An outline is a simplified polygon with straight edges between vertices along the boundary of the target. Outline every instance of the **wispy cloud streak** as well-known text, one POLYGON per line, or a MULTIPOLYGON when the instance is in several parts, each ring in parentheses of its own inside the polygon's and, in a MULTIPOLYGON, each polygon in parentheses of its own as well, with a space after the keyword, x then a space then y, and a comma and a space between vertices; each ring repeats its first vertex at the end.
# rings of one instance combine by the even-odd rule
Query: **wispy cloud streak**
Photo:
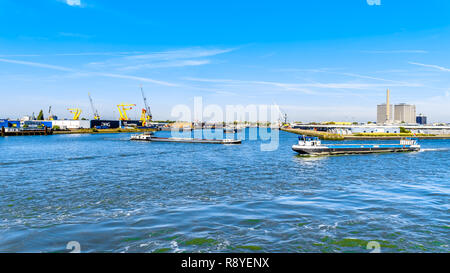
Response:
POLYGON ((321 83, 317 82, 311 83, 289 83, 266 81, 244 81, 240 80, 220 79, 212 79, 192 78, 188 77, 185 80, 202 82, 219 83, 250 84, 269 85, 285 88, 283 89, 292 90, 296 89, 298 90, 302 90, 306 93, 316 93, 305 88, 315 88, 338 89, 365 89, 387 87, 419 87, 423 85, 415 83, 406 83, 402 82, 394 83, 356 83, 352 82, 344 83, 321 83))
POLYGON ((445 67, 440 66, 431 64, 426 64, 414 62, 409 62, 410 64, 424 67, 437 69, 438 70, 446 72, 450 72, 450 69, 445 67))
POLYGON ((82 5, 81 0, 65 0, 65 3, 70 6, 76 6, 81 7, 82 5))
POLYGON ((149 69, 160 68, 177 67, 196 66, 205 65, 211 63, 211 61, 209 60, 178 60, 180 61, 163 62, 159 63, 141 64, 142 65, 129 66, 121 68, 119 69, 124 71, 131 70, 145 69, 145 68, 149 69))
POLYGON ((103 68, 107 67, 117 69, 118 71, 133 70, 146 69, 163 68, 206 65, 213 62, 209 59, 205 59, 205 58, 227 53, 232 51, 235 49, 216 49, 194 48, 186 48, 186 49, 162 51, 145 54, 140 54, 129 56, 124 56, 119 58, 115 58, 102 62, 89 63, 92 68, 103 68))
POLYGON ((361 52, 373 54, 425 54, 429 53, 428 51, 424 50, 365 50, 361 52))
POLYGON ((189 49, 172 50, 139 55, 133 56, 128 57, 128 59, 143 60, 167 60, 182 59, 186 59, 206 57, 215 56, 221 54, 227 53, 232 51, 235 49, 213 49, 191 48, 187 48, 189 49))
POLYGON ((60 66, 45 64, 41 63, 24 61, 7 59, 1 59, 0 57, 0 62, 16 64, 31 66, 36 67, 44 68, 62 71, 75 71, 72 69, 60 66))
POLYGON ((148 82, 166 86, 178 86, 177 84, 156 80, 149 78, 130 75, 117 74, 111 73, 96 72, 92 72, 80 71, 75 69, 59 66, 46 64, 42 63, 23 61, 18 60, 4 59, 0 58, 0 62, 16 64, 42 68, 55 70, 60 71, 69 72, 73 72, 78 75, 89 76, 100 76, 114 78, 126 79, 144 82, 148 82))

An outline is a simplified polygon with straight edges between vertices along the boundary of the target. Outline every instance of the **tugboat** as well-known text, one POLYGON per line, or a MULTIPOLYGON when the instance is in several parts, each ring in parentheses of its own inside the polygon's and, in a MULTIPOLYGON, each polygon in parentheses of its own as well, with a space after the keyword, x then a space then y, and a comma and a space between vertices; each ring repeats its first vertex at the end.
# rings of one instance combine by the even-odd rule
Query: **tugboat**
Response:
POLYGON ((420 146, 417 142, 417 139, 411 139, 409 138, 401 139, 399 144, 322 144, 319 138, 300 135, 298 138, 299 139, 298 144, 291 146, 293 150, 301 155, 334 155, 357 154, 382 153, 395 152, 411 152, 420 150, 420 146))

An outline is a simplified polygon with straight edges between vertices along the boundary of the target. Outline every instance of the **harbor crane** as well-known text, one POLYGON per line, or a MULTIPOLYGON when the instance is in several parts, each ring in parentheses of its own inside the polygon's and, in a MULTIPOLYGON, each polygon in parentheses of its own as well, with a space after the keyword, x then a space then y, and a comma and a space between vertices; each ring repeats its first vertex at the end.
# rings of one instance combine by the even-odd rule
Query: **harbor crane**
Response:
POLYGON ((94 119, 96 120, 100 120, 100 116, 96 108, 95 107, 90 93, 88 93, 88 95, 90 102, 92 111, 94 115, 94 119))
POLYGON ((54 120, 52 113, 51 109, 52 111, 52 106, 49 106, 49 108, 48 112, 49 118, 47 119, 52 120, 54 120))
POLYGON ((70 108, 68 109, 67 109, 70 113, 74 115, 73 118, 73 120, 79 120, 79 118, 82 112, 82 110, 78 108, 70 108))
POLYGON ((120 119, 122 121, 128 121, 129 119, 127 115, 126 111, 131 110, 132 110, 135 105, 136 107, 136 104, 126 104, 122 103, 122 104, 117 105, 118 111, 119 109, 120 119))
POLYGON ((275 101, 274 104, 277 108, 279 113, 279 121, 278 119, 279 125, 280 127, 289 126, 288 121, 288 117, 287 113, 283 112, 280 108, 278 104, 275 101))
POLYGON ((144 93, 142 85, 140 86, 145 108, 142 109, 141 119, 140 119, 142 122, 142 126, 147 126, 152 120, 152 115, 151 110, 148 104, 147 99, 144 93))
POLYGON ((57 116, 53 115, 52 112, 52 106, 49 106, 48 114, 49 114, 48 120, 57 120, 57 116))

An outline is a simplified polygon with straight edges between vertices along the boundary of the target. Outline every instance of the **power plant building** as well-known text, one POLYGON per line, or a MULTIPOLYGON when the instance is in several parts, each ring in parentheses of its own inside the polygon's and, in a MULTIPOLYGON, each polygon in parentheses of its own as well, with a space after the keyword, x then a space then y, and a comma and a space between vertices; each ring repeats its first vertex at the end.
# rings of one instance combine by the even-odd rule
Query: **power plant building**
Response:
POLYGON ((401 123, 415 124, 416 122, 416 107, 417 106, 408 104, 402 103, 400 104, 395 105, 394 114, 394 118, 396 122, 401 123))
POLYGON ((394 110, 391 104, 390 103, 390 91, 391 90, 387 89, 386 96, 386 102, 385 104, 381 104, 377 106, 377 124, 389 124, 393 122, 393 116, 394 110))
MULTIPOLYGON (((377 105, 377 124, 381 124, 392 123, 394 122, 393 115, 390 115, 388 120, 387 116, 387 112, 388 106, 387 108, 386 104, 379 104, 381 105, 377 105)), ((389 105, 389 111, 390 113, 394 113, 394 107, 393 105, 389 105)))
POLYGON ((394 105, 390 104, 390 91, 388 88, 386 95, 386 103, 377 105, 377 124, 381 125, 386 124, 384 125, 402 123, 412 124, 416 124, 416 107, 417 106, 403 103, 394 105))

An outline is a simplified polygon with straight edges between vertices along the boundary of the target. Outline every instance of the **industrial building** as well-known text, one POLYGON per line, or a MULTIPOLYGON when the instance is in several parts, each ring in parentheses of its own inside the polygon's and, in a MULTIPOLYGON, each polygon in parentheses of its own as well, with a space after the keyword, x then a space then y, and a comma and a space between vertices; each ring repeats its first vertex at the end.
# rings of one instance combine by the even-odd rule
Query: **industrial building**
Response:
POLYGON ((90 121, 90 126, 91 128, 104 129, 113 129, 120 128, 121 126, 121 121, 117 120, 99 120, 95 119, 90 121))
POLYGON ((387 89, 386 96, 386 102, 385 104, 381 104, 377 106, 377 124, 390 124, 394 122, 393 115, 394 111, 393 107, 390 103, 390 91, 391 90, 387 89))
POLYGON ((377 105, 377 124, 381 125, 386 124, 386 125, 403 123, 410 124, 416 124, 417 120, 416 119, 416 106, 404 103, 394 105, 390 104, 390 91, 388 88, 386 95, 386 103, 377 105))
POLYGON ((66 129, 87 129, 91 128, 91 124, 89 120, 54 120, 49 122, 52 124, 52 128, 56 128, 54 127, 57 126, 61 129, 65 130, 66 129))
POLYGON ((44 128, 42 127, 52 128, 52 121, 34 120, 29 120, 21 122, 21 127, 28 128, 44 128))
POLYGON ((335 134, 346 135, 350 135, 356 133, 400 133, 400 127, 392 125, 381 126, 373 124, 374 125, 318 125, 298 124, 293 124, 291 127, 294 129, 309 130, 324 132, 335 134))
POLYGON ((389 105, 389 107, 385 104, 379 104, 381 105, 377 105, 377 124, 390 124, 394 123, 393 115, 389 115, 389 119, 387 116, 387 110, 388 108, 390 113, 394 113, 394 107, 393 105, 389 105))
POLYGON ((397 134, 400 133, 400 126, 411 132, 417 134, 424 134, 445 135, 450 134, 450 126, 446 125, 438 126, 408 125, 383 125, 383 126, 371 124, 365 125, 340 125, 298 124, 293 124, 290 126, 294 129, 311 130, 322 132, 326 132, 335 134, 348 135, 356 133, 393 133, 397 134))
POLYGON ((396 104, 394 109, 395 113, 394 114, 394 118, 395 122, 400 123, 415 124, 416 122, 416 107, 417 106, 408 104, 402 103, 400 104, 396 104))
POLYGON ((0 119, 0 128, 4 127, 5 128, 16 128, 20 127, 20 121, 13 121, 5 119, 0 119))
POLYGON ((426 125, 427 123, 427 117, 421 114, 419 114, 416 118, 416 123, 422 125, 426 125))

